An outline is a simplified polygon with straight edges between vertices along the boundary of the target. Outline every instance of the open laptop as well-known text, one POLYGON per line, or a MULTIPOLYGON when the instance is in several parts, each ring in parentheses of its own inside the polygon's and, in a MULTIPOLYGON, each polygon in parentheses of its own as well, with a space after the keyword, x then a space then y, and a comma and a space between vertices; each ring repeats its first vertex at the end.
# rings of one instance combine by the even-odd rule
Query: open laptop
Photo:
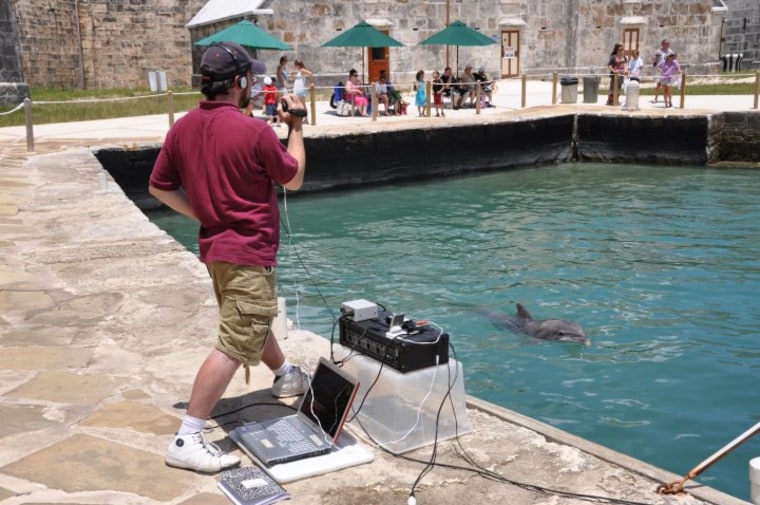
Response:
POLYGON ((312 377, 309 389, 304 396, 296 414, 255 423, 248 423, 240 428, 240 445, 266 467, 323 454, 329 452, 338 439, 358 390, 358 381, 328 360, 322 357, 312 377))

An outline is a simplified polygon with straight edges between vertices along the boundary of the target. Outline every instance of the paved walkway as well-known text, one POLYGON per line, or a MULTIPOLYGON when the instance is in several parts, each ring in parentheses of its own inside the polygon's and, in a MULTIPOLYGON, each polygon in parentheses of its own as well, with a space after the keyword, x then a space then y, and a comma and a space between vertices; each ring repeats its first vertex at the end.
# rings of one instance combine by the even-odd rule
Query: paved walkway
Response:
MULTIPOLYGON (((552 101, 552 83, 548 81, 528 81, 525 95, 526 107, 522 108, 522 82, 518 79, 498 81, 498 90, 494 95, 494 106, 481 110, 479 114, 472 107, 456 110, 446 109, 446 118, 426 117, 420 118, 414 106, 408 106, 408 115, 379 117, 375 120, 359 117, 338 117, 327 101, 317 101, 316 106, 317 126, 306 125, 306 135, 328 135, 353 131, 370 132, 379 128, 417 128, 438 125, 472 124, 504 118, 517 119, 539 115, 584 111, 607 114, 662 115, 685 114, 701 114, 725 111, 754 111, 754 97, 750 95, 700 96, 687 96, 682 109, 679 97, 674 97, 674 108, 665 109, 661 96, 658 103, 651 103, 652 96, 642 96, 638 102, 639 109, 635 111, 623 110, 622 106, 611 107, 605 105, 607 95, 599 94, 596 103, 584 103, 582 87, 574 104, 561 104, 561 85, 556 88, 557 96, 554 105, 552 101)), ((38 125, 34 127, 35 145, 51 141, 75 140, 90 146, 100 143, 120 142, 130 144, 161 141, 169 127, 168 115, 157 115, 90 121, 38 125)), ((0 144, 26 142, 26 130, 24 126, 0 128, 0 144)), ((407 95, 406 100, 413 104, 413 96, 407 95)), ((285 128, 280 128, 279 135, 285 135, 285 128)), ((177 113, 175 119, 181 117, 183 113, 177 113)), ((625 103, 625 97, 621 97, 621 102, 625 103)))
MULTIPOLYGON (((206 355, 215 332, 216 308, 206 273, 195 257, 153 224, 125 197, 91 153, 92 146, 117 143, 126 147, 161 140, 167 129, 166 116, 37 126, 36 153, 27 154, 24 136, 11 128, 0 129, 0 424, 0 505, 63 503, 86 505, 119 504, 223 505, 229 503, 217 490, 214 477, 165 467, 162 454, 183 412, 195 372, 206 355)), ((737 505, 747 503, 692 482, 687 497, 657 496, 656 485, 682 478, 505 409, 469 397, 467 414, 474 431, 461 437, 461 445, 449 440, 438 443, 436 462, 465 467, 471 470, 437 467, 418 485, 418 504, 502 503, 559 505, 588 503, 572 493, 650 504, 704 504, 737 505), (513 480, 509 483, 485 479, 473 472, 464 451, 479 465, 513 480), (533 485, 556 490, 544 493, 533 485)), ((377 449, 372 463, 286 484, 294 505, 405 504, 411 486, 425 465, 390 456, 377 449)), ((621 113, 601 105, 583 104, 512 109, 498 104, 477 117, 472 110, 455 111, 446 118, 382 118, 375 123, 363 118, 334 118, 326 106, 319 111, 319 126, 307 126, 309 136, 391 127, 403 128, 497 120, 560 113, 583 106, 604 113, 621 113)), ((284 408, 270 405, 271 374, 256 367, 249 387, 241 374, 235 378, 210 425, 209 438, 225 449, 234 449, 225 432, 242 421, 282 414, 284 408)), ((291 329, 282 343, 292 361, 315 363, 316 355, 328 356, 328 340, 303 329, 291 329)), ((422 460, 431 459, 430 445, 408 454, 422 460)), ((499 100, 515 98, 505 84, 499 100)), ((698 462, 683 462, 685 471, 698 462)), ((652 109, 649 114, 675 113, 652 109)))

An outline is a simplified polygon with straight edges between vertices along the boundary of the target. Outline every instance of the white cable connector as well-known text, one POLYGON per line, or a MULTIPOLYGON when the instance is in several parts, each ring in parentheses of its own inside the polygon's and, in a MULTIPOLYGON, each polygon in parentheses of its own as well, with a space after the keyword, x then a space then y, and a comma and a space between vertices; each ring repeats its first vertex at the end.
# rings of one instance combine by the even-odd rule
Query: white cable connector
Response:
POLYGON ((416 499, 414 495, 410 495, 408 498, 407 503, 407 505, 416 505, 416 499))

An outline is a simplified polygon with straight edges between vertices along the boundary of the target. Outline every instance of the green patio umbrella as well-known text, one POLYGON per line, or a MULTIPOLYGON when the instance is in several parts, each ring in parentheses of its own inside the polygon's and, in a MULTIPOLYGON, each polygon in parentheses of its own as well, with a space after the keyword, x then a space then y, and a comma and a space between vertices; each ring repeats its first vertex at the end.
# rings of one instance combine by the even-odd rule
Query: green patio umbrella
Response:
POLYGON ((484 35, 478 31, 469 27, 461 21, 454 21, 446 28, 434 34, 420 43, 420 45, 452 45, 457 47, 457 76, 458 74, 458 58, 459 46, 484 46, 497 43, 493 39, 484 35))
POLYGON ((382 47, 396 47, 403 46, 403 44, 375 28, 365 21, 362 21, 334 38, 323 44, 322 47, 369 47, 373 48, 382 47))
MULTIPOLYGON (((380 31, 365 21, 362 21, 334 38, 323 44, 322 47, 360 47, 362 48, 399 47, 404 45, 402 43, 380 31)), ((364 77, 364 52, 362 52, 362 80, 364 77)))
POLYGON ((220 31, 207 37, 195 42, 194 45, 208 46, 221 42, 234 42, 247 47, 254 49, 290 50, 291 46, 271 35, 249 21, 243 20, 220 31))

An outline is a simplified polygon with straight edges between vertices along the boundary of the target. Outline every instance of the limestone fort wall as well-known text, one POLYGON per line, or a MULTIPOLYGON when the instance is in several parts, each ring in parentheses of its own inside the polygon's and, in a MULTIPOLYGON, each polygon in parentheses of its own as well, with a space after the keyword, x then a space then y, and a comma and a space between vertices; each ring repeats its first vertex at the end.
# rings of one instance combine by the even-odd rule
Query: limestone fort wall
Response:
MULTIPOLYGON (((604 73, 612 44, 622 41, 624 34, 634 30, 643 56, 648 61, 662 38, 670 38, 690 73, 711 73, 720 69, 720 50, 725 10, 716 9, 716 0, 478 0, 430 0, 425 2, 346 0, 266 0, 259 7, 273 12, 249 17, 269 32, 294 46, 289 59, 302 58, 317 73, 343 76, 350 67, 361 68, 367 54, 358 48, 321 48, 322 44, 363 19, 373 20, 406 46, 390 50, 390 71, 395 80, 407 82, 417 69, 441 69, 445 63, 446 46, 418 46, 420 42, 445 26, 447 12, 451 21, 459 19, 497 41, 491 46, 459 49, 458 65, 485 66, 490 75, 500 77, 504 72, 504 35, 512 31, 518 38, 519 65, 513 71, 533 75, 549 72, 587 72, 592 68, 604 73)), ((238 20, 234 19, 190 30, 185 26, 205 4, 207 0, 1 0, 0 23, 6 29, 0 39, 4 68, 12 69, 4 79, 13 80, 17 74, 33 87, 98 88, 147 86, 147 72, 153 70, 166 71, 170 86, 188 86, 202 52, 191 43, 238 20)), ((259 51, 258 55, 273 71, 281 53, 276 51, 259 51)), ((455 47, 450 47, 450 64, 455 65, 455 47)))

